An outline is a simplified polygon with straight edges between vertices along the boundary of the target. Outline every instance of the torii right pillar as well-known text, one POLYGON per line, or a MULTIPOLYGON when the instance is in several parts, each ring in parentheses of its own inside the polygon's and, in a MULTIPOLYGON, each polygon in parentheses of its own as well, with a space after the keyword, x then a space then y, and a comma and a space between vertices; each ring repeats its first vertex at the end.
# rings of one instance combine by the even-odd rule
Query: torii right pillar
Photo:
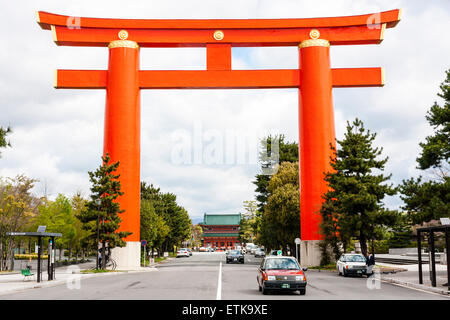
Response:
POLYGON ((335 147, 335 131, 332 92, 332 74, 330 66, 330 42, 324 39, 319 39, 320 33, 316 30, 312 30, 310 34, 311 39, 302 41, 299 47, 300 88, 299 93, 299 161, 300 183, 301 187, 300 194, 301 236, 300 262, 304 266, 319 266, 321 256, 318 244, 322 238, 320 231, 321 216, 320 211, 323 200, 322 195, 327 192, 327 185, 324 179, 324 173, 331 170, 330 159, 332 153, 331 146, 335 147))

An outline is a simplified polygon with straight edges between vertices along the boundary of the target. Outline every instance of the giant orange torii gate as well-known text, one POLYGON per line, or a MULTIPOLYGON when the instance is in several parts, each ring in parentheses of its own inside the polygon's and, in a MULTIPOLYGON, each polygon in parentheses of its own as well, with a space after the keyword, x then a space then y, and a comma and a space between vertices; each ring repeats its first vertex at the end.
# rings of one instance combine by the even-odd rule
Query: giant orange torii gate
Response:
POLYGON ((139 267, 140 238, 140 89, 232 89, 299 88, 299 125, 302 261, 305 265, 317 265, 320 259, 316 243, 321 239, 319 224, 322 195, 328 189, 322 174, 329 170, 330 144, 335 145, 335 133, 332 88, 353 87, 375 87, 384 85, 384 68, 354 68, 330 69, 329 45, 354 45, 379 44, 383 40, 385 29, 395 27, 400 20, 401 10, 397 9, 380 13, 342 17, 293 19, 211 19, 201 20, 115 19, 72 17, 37 11, 37 21, 43 29, 51 30, 56 44, 62 46, 109 47, 109 70, 56 70, 55 88, 70 89, 106 89, 106 101, 103 154, 110 153, 112 161, 120 160, 121 183, 124 194, 120 199, 124 212, 121 229, 133 232, 126 240, 127 247, 116 250, 115 259, 120 267, 139 267), (231 70, 231 47, 260 47, 264 46, 299 46, 299 69, 265 70, 231 70), (207 70, 139 70, 139 47, 206 47, 207 70))

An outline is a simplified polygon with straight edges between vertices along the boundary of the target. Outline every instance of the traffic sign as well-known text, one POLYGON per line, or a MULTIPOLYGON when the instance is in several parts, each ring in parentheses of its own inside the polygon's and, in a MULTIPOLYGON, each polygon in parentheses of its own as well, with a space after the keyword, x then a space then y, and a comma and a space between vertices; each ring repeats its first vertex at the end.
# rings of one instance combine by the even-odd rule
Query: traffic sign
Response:
POLYGON ((278 256, 281 256, 282 255, 282 251, 280 250, 278 250, 277 253, 278 256))
POLYGON ((146 240, 142 240, 141 243, 144 247, 145 246, 147 245, 147 241, 146 240))
POLYGON ((295 242, 297 245, 301 243, 301 239, 300 238, 296 238, 295 241, 295 242))

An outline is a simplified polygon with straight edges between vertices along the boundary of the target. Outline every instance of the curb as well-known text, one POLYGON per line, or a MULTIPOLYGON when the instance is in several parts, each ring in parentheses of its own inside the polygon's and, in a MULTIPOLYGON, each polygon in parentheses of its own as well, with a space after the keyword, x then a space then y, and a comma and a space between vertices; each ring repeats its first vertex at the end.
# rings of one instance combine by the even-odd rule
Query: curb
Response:
POLYGON ((382 280, 389 283, 398 284, 407 287, 409 287, 422 290, 440 294, 445 295, 450 295, 450 291, 443 289, 428 286, 409 282, 391 278, 382 278, 382 280))
MULTIPOLYGON (((62 280, 55 280, 32 284, 29 286, 22 288, 16 288, 8 289, 0 291, 0 295, 8 294, 14 292, 18 292, 30 289, 42 288, 47 287, 51 287, 61 285, 67 283, 67 279, 62 280)), ((159 271, 154 267, 149 267, 148 270, 127 270, 114 272, 102 273, 92 273, 88 274, 76 273, 71 273, 74 275, 81 275, 80 281, 90 278, 104 276, 108 276, 121 275, 129 273, 135 273, 148 272, 159 271)))
MULTIPOLYGON (((397 268, 396 269, 388 270, 380 270, 380 274, 394 274, 398 272, 401 272, 408 271, 407 269, 397 268)), ((326 272, 337 273, 337 270, 321 269, 308 269, 307 272, 309 271, 320 272, 326 272)))
POLYGON ((337 271, 336 270, 320 269, 311 269, 307 268, 309 269, 305 272, 313 271, 314 272, 326 272, 333 273, 337 273, 337 271))

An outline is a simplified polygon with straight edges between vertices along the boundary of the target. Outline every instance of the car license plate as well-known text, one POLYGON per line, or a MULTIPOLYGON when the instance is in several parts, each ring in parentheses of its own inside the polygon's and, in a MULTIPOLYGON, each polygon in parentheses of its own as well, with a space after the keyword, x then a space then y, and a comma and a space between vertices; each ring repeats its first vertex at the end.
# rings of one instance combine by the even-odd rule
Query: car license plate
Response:
POLYGON ((237 261, 237 258, 234 258, 234 261, 237 261))
POLYGON ((282 288, 286 288, 286 289, 290 288, 290 284, 282 284, 282 288))
POLYGON ((360 274, 363 272, 360 270, 358 270, 357 273, 360 274))

